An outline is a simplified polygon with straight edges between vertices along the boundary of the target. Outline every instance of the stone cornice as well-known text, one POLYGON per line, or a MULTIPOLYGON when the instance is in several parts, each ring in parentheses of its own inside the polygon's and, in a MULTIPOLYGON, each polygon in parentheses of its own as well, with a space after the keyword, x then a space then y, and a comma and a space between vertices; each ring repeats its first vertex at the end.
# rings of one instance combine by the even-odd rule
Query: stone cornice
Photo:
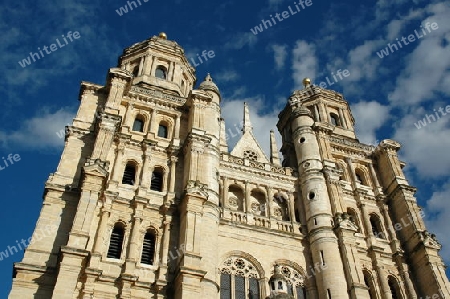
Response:
POLYGON ((186 98, 164 93, 158 90, 145 88, 136 86, 132 86, 129 91, 131 93, 135 93, 139 95, 144 95, 146 100, 151 98, 146 97, 151 95, 152 99, 158 101, 162 103, 166 103, 167 105, 167 101, 168 101, 174 104, 180 105, 184 105, 186 102, 186 98))

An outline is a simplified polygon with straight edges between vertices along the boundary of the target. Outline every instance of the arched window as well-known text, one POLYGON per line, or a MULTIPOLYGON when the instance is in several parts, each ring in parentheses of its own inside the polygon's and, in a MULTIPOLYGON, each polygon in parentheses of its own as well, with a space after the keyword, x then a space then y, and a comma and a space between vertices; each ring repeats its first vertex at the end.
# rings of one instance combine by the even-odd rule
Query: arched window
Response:
MULTIPOLYGON (((284 264, 280 266, 282 275, 286 278, 287 286, 287 290, 289 295, 296 299, 306 299, 306 289, 304 283, 306 279, 302 274, 293 267, 289 265, 284 264)), ((275 290, 273 285, 271 289, 275 290)))
POLYGON ((122 184, 134 185, 135 184, 136 168, 135 164, 132 162, 128 162, 126 165, 123 176, 122 180, 122 184))
POLYGON ((141 259, 141 264, 153 265, 154 261, 156 237, 154 231, 152 231, 148 230, 144 237, 141 259))
POLYGON ((386 239, 384 234, 383 231, 381 222, 379 218, 376 214, 371 214, 370 217, 370 221, 372 229, 372 232, 375 237, 383 239, 386 239))
POLYGON ((229 257, 223 264, 220 270, 221 275, 220 284, 220 299, 246 299, 250 298, 255 299, 260 299, 259 273, 256 271, 256 267, 250 262, 245 259, 238 257, 229 257))
POLYGON ((116 223, 113 229, 110 238, 110 242, 107 257, 108 258, 120 259, 122 251, 123 242, 124 236, 124 229, 123 224, 119 223, 116 223))
POLYGON ((334 113, 330 113, 330 120, 332 124, 332 125, 337 126, 341 126, 341 125, 340 121, 339 116, 334 113))
POLYGON ((253 213, 257 215, 263 216, 267 216, 266 202, 266 198, 265 194, 261 191, 257 189, 253 189, 250 194, 251 208, 253 213))
POLYGON ((137 77, 139 73, 139 65, 137 65, 133 67, 132 73, 134 77, 137 77))
POLYGON ((160 123, 158 129, 158 137, 165 138, 169 137, 168 136, 168 126, 166 124, 162 123, 160 123))
POLYGON ((377 299, 375 289, 373 282, 372 275, 366 270, 363 271, 364 277, 364 282, 368 289, 370 299, 377 299))
POLYGON ((165 67, 163 66, 159 66, 156 68, 155 75, 156 77, 162 79, 164 79, 164 81, 167 77, 167 71, 165 67))
POLYGON ((290 216, 288 206, 288 202, 286 198, 284 198, 282 194, 279 193, 274 195, 273 202, 274 207, 273 211, 275 218, 277 218, 284 221, 290 221, 290 216))
POLYGON ((398 285, 397 281, 393 276, 389 276, 388 280, 388 284, 391 292, 392 298, 393 299, 402 299, 402 298, 399 285, 398 285))
POLYGON ((365 179, 364 173, 359 169, 357 169, 356 168, 355 173, 356 182, 363 185, 367 185, 367 183, 365 179))
POLYGON ((134 121, 132 130, 135 131, 139 132, 143 132, 144 130, 144 123, 145 123, 144 119, 141 115, 137 115, 134 121))
POLYGON ((162 192, 163 190, 163 169, 159 168, 155 168, 155 169, 152 174, 151 183, 150 189, 155 191, 162 192))
POLYGON ((230 185, 228 191, 229 199, 228 197, 229 208, 233 210, 242 211, 244 211, 244 193, 242 189, 237 185, 230 185))

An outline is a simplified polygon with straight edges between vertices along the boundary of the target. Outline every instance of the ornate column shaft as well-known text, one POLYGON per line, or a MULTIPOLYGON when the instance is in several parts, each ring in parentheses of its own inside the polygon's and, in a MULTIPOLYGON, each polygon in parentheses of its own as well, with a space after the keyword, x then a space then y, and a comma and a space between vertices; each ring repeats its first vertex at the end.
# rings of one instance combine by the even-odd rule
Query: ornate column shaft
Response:
POLYGON ((176 173, 176 164, 179 158, 172 156, 170 162, 170 179, 169 190, 167 190, 171 193, 173 193, 175 189, 176 173))

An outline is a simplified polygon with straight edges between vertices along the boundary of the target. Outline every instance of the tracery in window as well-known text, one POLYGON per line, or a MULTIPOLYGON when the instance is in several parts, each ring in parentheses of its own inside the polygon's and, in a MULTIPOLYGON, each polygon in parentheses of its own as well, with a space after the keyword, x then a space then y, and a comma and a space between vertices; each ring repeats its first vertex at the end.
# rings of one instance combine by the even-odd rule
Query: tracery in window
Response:
POLYGON ((258 160, 258 156, 254 151, 250 150, 245 150, 244 153, 244 158, 246 158, 253 161, 257 161, 258 160))
POLYGON ((224 261, 224 262, 219 270, 221 274, 220 287, 220 299, 260 299, 259 273, 257 271, 255 266, 249 261, 240 257, 230 257, 224 261))

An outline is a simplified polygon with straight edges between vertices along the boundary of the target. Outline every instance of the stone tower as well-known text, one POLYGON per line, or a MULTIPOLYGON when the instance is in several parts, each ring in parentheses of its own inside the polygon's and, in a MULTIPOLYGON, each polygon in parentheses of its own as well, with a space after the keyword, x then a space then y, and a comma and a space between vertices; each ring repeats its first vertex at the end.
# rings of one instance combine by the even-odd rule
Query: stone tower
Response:
POLYGON ((46 182, 42 208, 32 241, 25 252, 23 260, 14 265, 13 285, 9 298, 105 299, 109 298, 242 299, 278 298, 311 299, 369 299, 450 298, 450 286, 439 251, 440 245, 434 236, 426 230, 421 210, 414 197, 415 189, 409 185, 402 171, 404 164, 397 155, 400 145, 392 140, 384 140, 376 147, 360 143, 355 135, 353 118, 348 104, 341 94, 305 83, 305 88, 294 92, 279 115, 278 128, 282 137, 282 164, 279 157, 274 132, 270 131, 270 155, 266 156, 254 135, 247 103, 243 108, 242 135, 234 148, 229 153, 227 141, 232 129, 226 130, 220 107, 222 101, 220 91, 209 74, 196 88, 195 70, 188 62, 181 47, 163 33, 125 49, 116 67, 109 70, 105 86, 82 81, 79 109, 72 125, 67 128, 64 150, 59 165, 46 182))

